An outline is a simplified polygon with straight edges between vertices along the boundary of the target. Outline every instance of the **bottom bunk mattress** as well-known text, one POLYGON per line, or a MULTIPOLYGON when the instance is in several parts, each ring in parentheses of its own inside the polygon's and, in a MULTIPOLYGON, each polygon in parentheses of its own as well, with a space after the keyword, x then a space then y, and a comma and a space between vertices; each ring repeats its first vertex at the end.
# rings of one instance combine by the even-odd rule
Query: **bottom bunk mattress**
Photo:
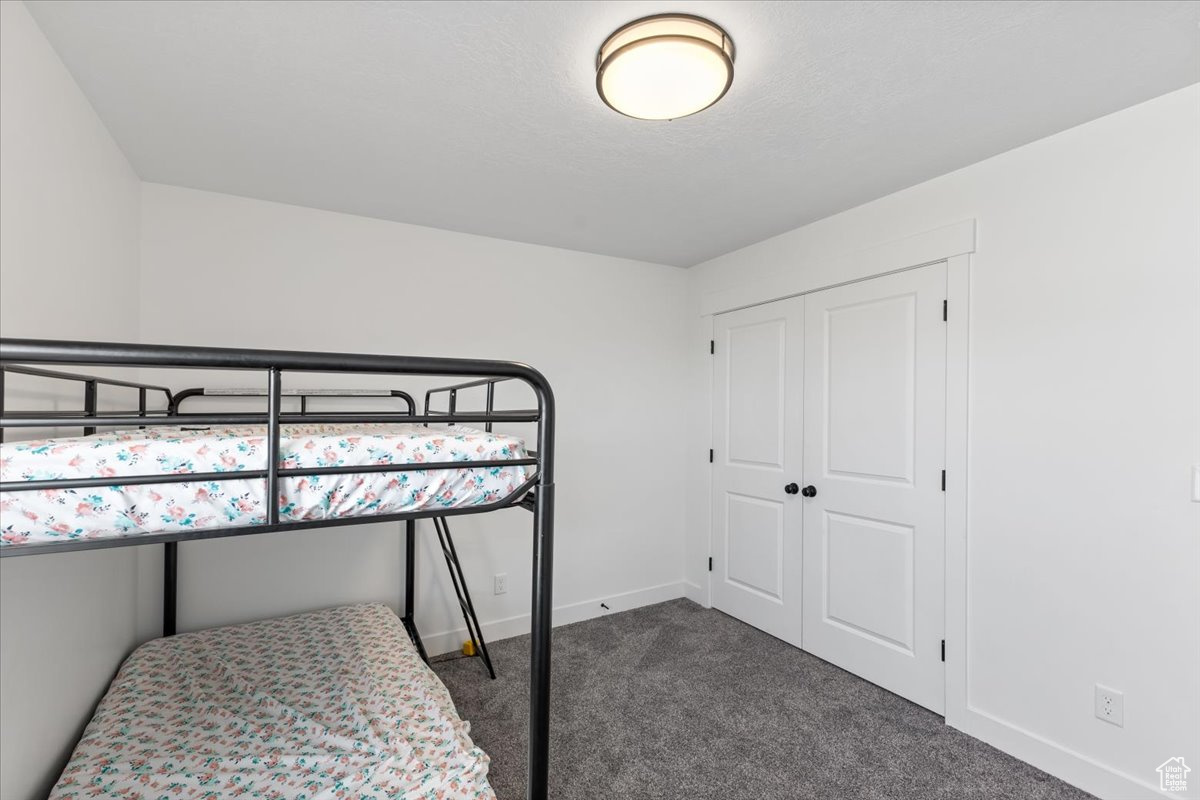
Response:
POLYGON ((51 798, 245 798, 365 800, 495 798, 486 778, 489 759, 469 738, 469 724, 461 720, 444 685, 419 657, 397 616, 384 605, 358 605, 159 639, 141 646, 123 664, 52 792, 51 798))

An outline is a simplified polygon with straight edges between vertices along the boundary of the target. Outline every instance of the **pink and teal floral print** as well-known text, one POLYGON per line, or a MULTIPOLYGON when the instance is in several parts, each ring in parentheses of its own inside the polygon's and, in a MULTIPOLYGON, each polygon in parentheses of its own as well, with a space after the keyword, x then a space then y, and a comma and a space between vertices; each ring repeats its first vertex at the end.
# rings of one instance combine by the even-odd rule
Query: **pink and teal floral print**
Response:
MULTIPOLYGON (((120 485, 121 475, 235 472, 266 469, 266 444, 263 427, 211 429, 155 428, 0 445, 0 482, 74 478, 112 477, 114 485, 90 489, 7 492, 0 496, 0 547, 63 539, 96 538, 259 524, 266 519, 265 480, 238 479, 153 485, 120 485)), ((295 425, 282 428, 280 448, 280 468, 464 462, 461 469, 330 475, 280 479, 280 521, 302 521, 462 507, 496 502, 509 496, 532 474, 526 466, 471 468, 468 462, 524 458, 528 456, 521 438, 460 427, 432 428, 410 424, 372 425, 295 425)))
POLYGON ((123 664, 51 794, 51 800, 110 798, 132 800, 236 798, 282 800, 476 800, 496 797, 486 780, 489 758, 469 738, 469 724, 459 719, 445 686, 418 656, 396 615, 383 605, 359 605, 154 640, 137 649, 123 664))

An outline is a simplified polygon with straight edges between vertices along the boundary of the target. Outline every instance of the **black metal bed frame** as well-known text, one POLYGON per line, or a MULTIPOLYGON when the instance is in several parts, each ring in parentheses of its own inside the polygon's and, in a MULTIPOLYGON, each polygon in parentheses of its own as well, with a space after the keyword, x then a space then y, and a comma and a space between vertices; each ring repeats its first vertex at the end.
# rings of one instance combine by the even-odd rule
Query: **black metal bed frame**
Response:
POLYGON ((23 544, 0 548, 0 558, 160 543, 164 545, 164 634, 174 633, 179 542, 213 538, 401 520, 406 527, 405 627, 425 658, 413 620, 416 519, 434 518, 440 534, 446 517, 520 506, 533 512, 530 700, 527 798, 545 800, 548 791, 549 721, 554 495, 554 396, 548 381, 534 368, 515 362, 444 358, 20 339, 0 338, 0 442, 5 428, 46 428, 82 425, 86 436, 101 428, 189 425, 265 425, 267 430, 266 470, 2 482, 0 492, 207 481, 262 479, 266 482, 267 520, 262 524, 176 532, 23 544), (537 423, 537 450, 524 459, 285 469, 279 467, 280 425, 295 422, 340 423, 414 422, 419 423, 483 423, 489 432, 495 423, 537 423), (279 519, 279 478, 317 475, 459 469, 470 467, 517 465, 536 466, 536 472, 505 499, 478 506, 285 523, 279 519), (267 413, 180 413, 179 402, 206 391, 192 388, 175 394, 165 386, 43 369, 41 365, 265 371, 266 387, 252 395, 267 397, 267 413), (396 389, 385 392, 406 402, 405 412, 308 412, 306 396, 322 394, 314 390, 284 393, 281 376, 286 372, 451 377, 475 379, 426 392, 424 413, 417 416, 412 396, 396 389), (9 411, 4 406, 5 372, 84 383, 82 411, 9 411), (494 386, 503 379, 521 381, 535 391, 538 407, 530 410, 495 411, 494 386), (98 387, 109 386, 139 390, 137 410, 99 412, 98 387), (486 411, 458 413, 456 396, 460 390, 486 386, 486 411), (301 414, 283 413, 281 400, 287 395, 301 396, 301 414), (149 393, 164 393, 167 407, 160 411, 147 408, 149 393), (430 409, 432 396, 448 393, 448 410, 440 413, 430 409))

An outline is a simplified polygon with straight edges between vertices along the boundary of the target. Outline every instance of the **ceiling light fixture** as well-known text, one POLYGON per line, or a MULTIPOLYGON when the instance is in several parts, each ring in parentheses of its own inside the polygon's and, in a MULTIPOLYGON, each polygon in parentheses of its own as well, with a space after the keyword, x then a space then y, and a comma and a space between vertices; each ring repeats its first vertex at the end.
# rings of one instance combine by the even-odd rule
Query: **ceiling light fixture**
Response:
POLYGON ((598 53, 596 84, 599 95, 610 108, 624 115, 645 120, 672 120, 700 112, 720 100, 731 86, 733 78, 734 46, 727 33, 717 25, 700 17, 683 14, 662 14, 635 20, 618 29, 605 40, 598 53))

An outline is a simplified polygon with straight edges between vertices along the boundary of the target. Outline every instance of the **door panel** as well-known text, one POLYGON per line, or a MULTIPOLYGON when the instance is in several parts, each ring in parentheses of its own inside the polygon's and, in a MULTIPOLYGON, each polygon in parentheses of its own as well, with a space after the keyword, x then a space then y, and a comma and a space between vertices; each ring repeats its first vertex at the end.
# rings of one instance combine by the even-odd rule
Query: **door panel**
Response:
POLYGON ((825 327, 828 398, 827 461, 829 471, 843 476, 911 483, 913 470, 914 349, 915 295, 909 294, 827 309, 825 327))
POLYGON ((935 711, 944 710, 944 670, 940 658, 944 624, 944 496, 941 487, 945 445, 945 327, 941 316, 946 283, 944 263, 809 294, 805 298, 805 482, 815 487, 817 496, 804 498, 803 647, 814 654, 935 711))
POLYGON ((783 560, 784 511, 782 503, 729 493, 727 498, 728 520, 727 530, 735 533, 733 547, 726 546, 728 581, 780 601, 783 595, 781 568, 783 560))
POLYGON ((803 299, 796 298, 718 316, 715 321, 713 514, 714 532, 712 587, 713 604, 717 608, 799 647, 801 641, 801 605, 802 509, 797 496, 784 493, 785 484, 802 480, 803 299))
POLYGON ((726 442, 729 461, 783 468, 783 453, 787 320, 774 319, 729 328, 723 343, 726 349, 728 370, 728 434, 726 442))
POLYGON ((913 532, 912 527, 826 512, 824 549, 825 603, 828 621, 842 625, 852 633, 911 652, 913 625, 913 532))

